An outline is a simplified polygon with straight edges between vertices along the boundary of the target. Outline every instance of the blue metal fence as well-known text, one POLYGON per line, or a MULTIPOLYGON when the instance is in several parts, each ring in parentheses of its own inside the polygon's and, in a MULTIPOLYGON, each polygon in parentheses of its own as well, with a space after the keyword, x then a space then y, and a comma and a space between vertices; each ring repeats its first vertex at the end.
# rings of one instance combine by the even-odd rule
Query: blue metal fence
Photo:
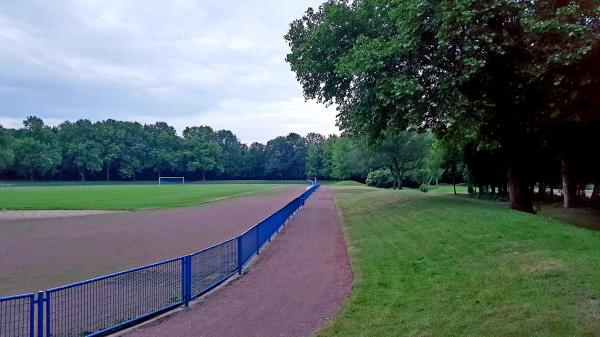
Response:
POLYGON ((34 294, 30 293, 31 294, 26 294, 0 298, 0 336, 21 337, 34 337, 34 305, 35 301, 34 294))
POLYGON ((103 335, 182 305, 187 305, 189 301, 211 290, 242 270, 271 238, 304 203, 307 198, 319 188, 318 184, 312 186, 299 196, 240 235, 236 237, 189 255, 55 288, 42 292, 0 298, 0 337, 75 337, 103 335))

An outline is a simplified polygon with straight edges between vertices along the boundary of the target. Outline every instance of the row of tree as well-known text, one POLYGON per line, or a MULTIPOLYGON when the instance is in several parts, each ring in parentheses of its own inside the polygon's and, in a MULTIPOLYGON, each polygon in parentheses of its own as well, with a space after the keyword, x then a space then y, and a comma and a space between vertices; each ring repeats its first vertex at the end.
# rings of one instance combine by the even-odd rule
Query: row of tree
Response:
POLYGON ((600 31, 600 3, 595 0, 572 1, 568 0, 472 0, 468 1, 412 0, 399 1, 377 0, 329 0, 317 9, 309 8, 303 17, 291 23, 286 39, 292 49, 287 58, 307 98, 338 106, 338 123, 343 131, 356 137, 368 137, 371 142, 382 142, 391 134, 399 134, 408 130, 433 132, 440 141, 446 161, 456 172, 462 161, 468 165, 470 179, 481 188, 508 194, 512 208, 532 213, 533 191, 545 195, 547 186, 561 186, 565 208, 575 206, 583 194, 579 191, 588 184, 596 184, 594 196, 598 197, 600 178, 599 155, 600 147, 600 31))
POLYGON ((108 120, 93 123, 88 120, 66 121, 55 127, 47 126, 39 117, 28 117, 20 129, 0 129, 0 178, 51 179, 154 179, 158 176, 182 175, 190 179, 303 179, 308 176, 314 176, 320 179, 354 179, 364 181, 369 173, 380 168, 387 169, 393 177, 393 186, 401 188, 406 181, 416 185, 437 168, 433 148, 435 141, 431 134, 403 133, 399 135, 390 135, 382 144, 371 144, 366 140, 352 137, 331 135, 327 137, 316 133, 309 133, 306 138, 294 133, 272 139, 265 144, 258 143, 244 144, 229 130, 214 130, 208 126, 188 127, 179 136, 174 128, 162 122, 147 125, 131 122, 108 120))
POLYGON ((145 125, 134 122, 107 120, 93 123, 84 119, 73 122, 67 121, 55 127, 46 126, 41 118, 28 117, 21 129, 0 129, 0 174, 5 178, 50 179, 120 179, 154 179, 158 176, 183 175, 193 179, 217 178, 228 179, 305 179, 305 159, 307 151, 307 139, 293 133, 270 140, 267 144, 254 143, 249 146, 242 144, 230 130, 214 130, 207 126, 187 127, 180 136, 173 127, 163 122, 145 125))

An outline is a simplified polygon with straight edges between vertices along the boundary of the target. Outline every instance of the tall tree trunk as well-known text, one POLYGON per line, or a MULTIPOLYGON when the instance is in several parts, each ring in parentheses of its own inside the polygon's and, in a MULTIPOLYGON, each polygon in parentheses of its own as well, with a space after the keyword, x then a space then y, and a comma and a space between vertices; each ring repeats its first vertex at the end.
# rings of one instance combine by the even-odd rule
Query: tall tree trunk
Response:
POLYGON ((540 182, 538 188, 537 196, 539 200, 543 201, 544 199, 545 201, 546 189, 546 185, 544 182, 540 182))
POLYGON ((595 183, 594 186, 590 201, 593 207, 600 207, 600 183, 595 183))
POLYGON ((107 165, 106 168, 106 181, 109 181, 110 179, 110 165, 107 165))
MULTIPOLYGON (((205 181, 206 180, 205 176, 205 172, 203 170, 202 175, 202 180, 205 181)), ((283 178, 282 179, 283 181, 283 178)))
POLYGON ((571 164, 565 147, 561 147, 560 151, 561 171, 562 184, 563 200, 563 208, 571 208, 575 207, 576 199, 576 185, 572 177, 571 164))
POLYGON ((508 165, 508 173, 509 193, 510 207, 513 209, 525 212, 533 213, 533 205, 529 185, 524 176, 523 168, 512 160, 508 165))
POLYGON ((456 187, 455 173, 453 169, 452 177, 453 191, 455 195, 457 194, 456 187))
POLYGON ((79 172, 81 179, 82 182, 85 181, 85 172, 82 170, 79 171, 79 172))

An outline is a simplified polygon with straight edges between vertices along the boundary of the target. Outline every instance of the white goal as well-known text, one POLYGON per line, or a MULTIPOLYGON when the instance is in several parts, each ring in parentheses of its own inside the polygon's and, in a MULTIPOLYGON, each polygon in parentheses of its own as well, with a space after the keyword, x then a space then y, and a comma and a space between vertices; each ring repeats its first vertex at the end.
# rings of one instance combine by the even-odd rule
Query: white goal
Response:
POLYGON ((183 177, 159 177, 158 182, 159 185, 174 184, 179 184, 184 185, 185 183, 185 178, 183 177))

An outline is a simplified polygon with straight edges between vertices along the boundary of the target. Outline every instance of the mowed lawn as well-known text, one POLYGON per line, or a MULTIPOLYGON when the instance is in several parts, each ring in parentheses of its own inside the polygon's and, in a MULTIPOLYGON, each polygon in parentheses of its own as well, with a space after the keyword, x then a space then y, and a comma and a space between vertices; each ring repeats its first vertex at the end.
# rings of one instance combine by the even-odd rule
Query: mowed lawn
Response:
POLYGON ((0 189, 0 209, 11 210, 130 210, 149 208, 175 207, 208 202, 224 198, 262 191, 272 188, 277 185, 271 184, 191 184, 189 185, 174 185, 160 186, 156 185, 86 186, 42 187, 21 187, 0 189))
POLYGON ((591 231, 539 216, 516 212, 496 203, 415 191, 396 191, 357 187, 334 187, 334 195, 341 214, 355 278, 352 294, 332 324, 318 332, 316 336, 440 336, 600 336, 600 232, 591 231))

